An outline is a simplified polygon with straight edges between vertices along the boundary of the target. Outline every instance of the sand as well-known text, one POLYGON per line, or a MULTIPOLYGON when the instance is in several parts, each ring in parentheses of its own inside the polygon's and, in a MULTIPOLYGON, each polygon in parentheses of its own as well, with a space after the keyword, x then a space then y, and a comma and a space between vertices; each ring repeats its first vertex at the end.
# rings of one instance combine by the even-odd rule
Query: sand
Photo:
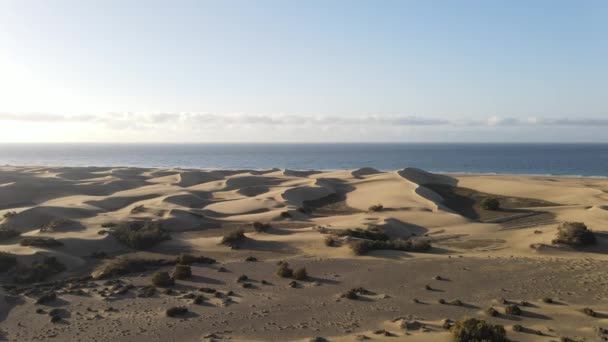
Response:
POLYGON ((451 341, 451 333, 442 327, 443 320, 474 317, 505 326, 509 338, 519 341, 557 341, 562 337, 590 341, 603 340, 601 328, 608 327, 608 240, 604 234, 608 221, 608 183, 607 179, 500 175, 435 175, 415 168, 382 173, 371 168, 329 172, 281 170, 213 170, 0 166, 0 224, 20 232, 21 236, 0 241, 0 252, 13 253, 22 267, 52 255, 67 268, 63 272, 50 276, 40 288, 54 291, 58 298, 36 305, 36 296, 22 289, 32 284, 13 284, 19 266, 0 274, 0 340, 15 341, 205 341, 229 339, 233 341, 307 341, 318 336, 330 341, 451 341), (151 258, 172 260, 182 252, 214 258, 216 264, 192 264, 193 278, 178 280, 170 292, 160 289, 148 299, 136 295, 156 271, 173 271, 173 265, 157 266, 115 278, 72 280, 49 287, 48 282, 100 273, 99 268, 120 258, 151 258), (393 239, 429 240, 433 248, 427 252, 379 250, 356 256, 349 247, 349 238, 342 238, 337 247, 325 246, 325 237, 351 228, 377 228, 393 239), (108 224, 132 221, 158 221, 171 237, 143 251, 130 249, 110 234, 98 234, 108 224), (552 244, 559 225, 565 221, 582 221, 595 233, 599 243, 587 248, 552 244), (295 281, 276 276, 277 262, 285 261, 295 268, 306 267, 309 278, 295 281), (57 247, 20 246, 22 237, 50 236, 64 244, 57 247), (244 228, 246 237, 235 249, 221 243, 222 236, 239 228, 244 228), (483 211, 475 202, 495 195, 504 205, 500 211, 483 211), (190 312, 180 317, 166 317, 166 308, 184 305, 190 312), (369 290, 354 301, 340 296, 348 290, 361 287, 369 290), (505 303, 519 303, 524 313, 520 316, 504 314, 505 303), (252 222, 270 223, 266 232, 253 231, 252 222), (56 308, 61 320, 51 323, 48 312, 56 308), (594 318, 580 312, 586 306, 598 313, 594 318), (218 297, 198 289, 211 288, 225 295, 218 297), (462 305, 439 304, 439 300, 460 300, 462 305), (193 304, 193 295, 205 295, 204 303, 193 304), (495 318, 486 313, 491 306, 501 314, 495 318), (384 207, 379 212, 368 209, 380 203, 384 207), (92 257, 93 252, 105 252, 104 258, 92 257), (52 232, 41 228, 57 222, 52 232), (246 287, 236 278, 247 275, 246 287), (513 331, 514 324, 524 326, 522 331, 513 331), (244 261, 253 256, 258 261, 244 261), (115 291, 131 284, 125 291, 115 291))

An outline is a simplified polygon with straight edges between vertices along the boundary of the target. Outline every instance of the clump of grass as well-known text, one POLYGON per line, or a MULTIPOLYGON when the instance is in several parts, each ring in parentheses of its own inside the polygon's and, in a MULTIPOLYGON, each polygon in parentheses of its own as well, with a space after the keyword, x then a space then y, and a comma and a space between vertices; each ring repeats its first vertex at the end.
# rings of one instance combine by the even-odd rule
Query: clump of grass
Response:
POLYGON ((227 234, 222 237, 221 244, 227 245, 232 247, 236 246, 245 240, 246 238, 245 234, 243 229, 237 229, 227 234))
POLYGON ((272 226, 268 223, 264 223, 256 221, 252 224, 254 231, 258 232, 259 233, 268 231, 271 227, 272 226))
POLYGON ((304 280, 308 278, 308 274, 307 273, 306 268, 302 267, 297 269, 293 272, 293 278, 297 280, 304 280))
POLYGON ((120 224, 113 229, 110 233, 112 235, 118 240, 129 247, 136 249, 148 249, 161 242, 170 239, 169 233, 163 230, 160 223, 151 221, 140 222, 134 221, 136 222, 128 222, 120 224))
POLYGON ((558 228, 557 237, 551 242, 554 244, 565 244, 573 246, 578 246, 591 245, 597 242, 596 238, 593 232, 587 228, 585 224, 581 222, 563 222, 558 228))
POLYGON ((408 240, 394 240, 384 241, 362 240, 350 241, 349 246, 355 255, 364 255, 370 251, 375 250, 396 250, 410 252, 427 252, 432 248, 431 244, 427 240, 417 239, 410 239, 408 240))
POLYGON ((0 252, 0 273, 5 272, 17 265, 17 259, 15 255, 10 253, 4 252, 0 252))
POLYGON ((379 212, 383 210, 384 208, 382 204, 375 204, 377 205, 373 205, 368 208, 370 212, 379 212))
POLYGON ((44 248, 52 248, 56 247, 63 246, 63 243, 53 238, 49 237, 32 237, 28 236, 23 238, 20 242, 20 246, 28 246, 44 248))
POLYGON ((521 309, 518 305, 512 304, 505 306, 505 313, 509 315, 514 315, 518 316, 522 314, 522 310, 521 309))
POLYGON ((490 324, 484 321, 473 318, 466 318, 455 322, 451 330, 454 342, 507 342, 506 332, 503 326, 490 324))
POLYGON ((60 262, 54 257, 45 257, 43 260, 34 262, 30 267, 23 267, 18 270, 17 274, 14 279, 15 282, 20 283, 33 283, 42 281, 51 276, 62 272, 66 269, 65 265, 60 262))
POLYGON ((166 287, 173 286, 175 283, 174 279, 170 277, 169 273, 167 272, 157 272, 152 275, 151 281, 154 286, 161 287, 166 287))
POLYGON ((495 211, 500 209, 500 203, 498 199, 493 197, 487 197, 489 198, 484 198, 480 203, 480 207, 485 210, 490 210, 495 211))
POLYGON ((277 273, 278 276, 284 278, 291 278, 294 274, 294 272, 292 268, 290 268, 289 264, 286 262, 282 262, 279 266, 277 273))
POLYGON ((186 279, 192 277, 191 267, 187 265, 183 265, 180 264, 176 265, 173 274, 173 278, 176 279, 186 279))
POLYGON ((362 239, 378 241, 386 241, 390 239, 390 237, 378 228, 372 227, 373 228, 365 229, 358 228, 354 229, 348 229, 336 232, 336 236, 347 236, 355 238, 362 239))

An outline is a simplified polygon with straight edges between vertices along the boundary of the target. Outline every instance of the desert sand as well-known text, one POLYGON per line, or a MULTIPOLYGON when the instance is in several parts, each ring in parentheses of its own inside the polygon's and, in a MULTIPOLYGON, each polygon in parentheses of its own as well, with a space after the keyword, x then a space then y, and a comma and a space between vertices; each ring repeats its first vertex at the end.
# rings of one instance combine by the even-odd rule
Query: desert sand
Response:
POLYGON ((0 241, 0 251, 16 258, 17 265, 7 267, 0 275, 0 340, 15 341, 310 341, 451 341, 451 334, 444 321, 473 317, 504 326, 511 341, 604 340, 608 323, 608 239, 603 235, 608 226, 608 179, 593 178, 485 175, 439 175, 412 168, 383 173, 370 168, 327 172, 280 170, 212 170, 113 168, 27 167, 0 166, 0 225, 20 234, 0 241), (340 233, 353 229, 374 229, 397 241, 425 241, 432 247, 425 251, 375 250, 357 256, 349 246, 358 238, 340 233), (113 230, 127 222, 157 222, 171 237, 145 248, 131 248, 117 238, 113 230), (191 277, 175 280, 175 285, 150 291, 152 273, 163 271, 173 272, 175 259, 181 252, 213 259, 217 262, 193 262, 191 277), (584 222, 595 234, 598 243, 585 248, 553 243, 559 224, 568 221, 584 222), (32 282, 15 280, 30 270, 32 263, 54 256, 65 268, 32 282), (107 266, 125 259, 162 260, 119 276, 106 274, 107 266), (308 276, 297 280, 276 275, 281 260, 295 269, 305 267, 308 276), (23 246, 22 240, 29 237, 50 237, 61 243, 56 246, 23 246), (499 198, 500 210, 482 210, 479 202, 488 197, 499 198), (232 244, 222 244, 222 237, 243 228, 245 237, 232 244), (172 307, 185 307, 188 311, 169 318, 165 312, 172 307), (522 314, 506 314, 505 307, 517 304, 522 314), (358 289, 356 299, 343 297, 350 289, 358 289), (585 315, 583 308, 593 309, 595 316, 585 315), (253 229, 254 221, 264 225, 263 229, 253 229), (489 315, 488 308, 495 308, 497 316, 489 315), (333 236, 333 246, 327 246, 328 237, 333 236))

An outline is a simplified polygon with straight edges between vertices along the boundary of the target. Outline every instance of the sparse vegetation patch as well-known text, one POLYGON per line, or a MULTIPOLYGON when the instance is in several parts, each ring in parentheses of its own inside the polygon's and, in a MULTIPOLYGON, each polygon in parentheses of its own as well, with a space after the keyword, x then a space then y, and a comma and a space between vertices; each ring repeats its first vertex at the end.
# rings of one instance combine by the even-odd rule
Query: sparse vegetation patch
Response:
POLYGON ((596 238, 593 232, 587 228, 585 224, 581 222, 563 222, 558 228, 557 237, 551 242, 554 244, 565 244, 573 246, 578 246, 591 245, 597 242, 596 238))
POLYGON ((128 222, 120 224, 113 229, 110 233, 112 235, 122 243, 134 249, 147 249, 163 241, 171 239, 169 233, 163 230, 159 222, 148 221, 142 222, 133 221, 135 222, 128 222))

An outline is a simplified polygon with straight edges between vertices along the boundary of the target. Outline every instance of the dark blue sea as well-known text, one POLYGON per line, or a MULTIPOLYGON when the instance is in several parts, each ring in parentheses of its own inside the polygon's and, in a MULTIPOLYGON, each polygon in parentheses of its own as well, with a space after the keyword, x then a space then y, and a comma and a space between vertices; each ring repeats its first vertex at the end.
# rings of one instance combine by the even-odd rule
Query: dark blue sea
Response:
POLYGON ((459 143, 415 144, 386 144, 0 144, 0 165, 107 166, 258 169, 275 168, 328 170, 372 167, 381 170, 393 170, 408 167, 415 167, 435 172, 558 175, 585 176, 608 176, 608 144, 463 144, 459 143))

